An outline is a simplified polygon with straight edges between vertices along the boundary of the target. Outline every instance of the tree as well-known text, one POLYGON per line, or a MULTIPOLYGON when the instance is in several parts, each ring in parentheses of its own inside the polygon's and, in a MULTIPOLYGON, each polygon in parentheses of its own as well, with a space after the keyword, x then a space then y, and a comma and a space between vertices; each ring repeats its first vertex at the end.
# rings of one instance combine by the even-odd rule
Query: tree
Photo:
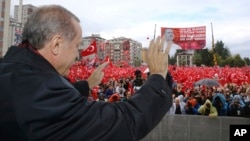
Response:
POLYGON ((227 65, 231 67, 234 67, 234 59, 231 55, 230 57, 227 57, 223 65, 225 65, 223 66, 227 65))
POLYGON ((134 66, 137 67, 141 65, 142 61, 142 59, 141 61, 139 57, 135 57, 133 61, 134 66))
POLYGON ((206 65, 207 66, 212 66, 213 64, 213 56, 211 51, 210 51, 206 48, 207 49, 196 50, 193 57, 194 64, 197 64, 195 65, 200 66, 202 64, 206 65))
POLYGON ((226 48, 224 44, 221 40, 216 42, 214 52, 215 50, 215 54, 219 54, 217 55, 221 56, 222 59, 226 59, 227 57, 231 56, 231 54, 228 48, 227 47, 226 48))
POLYGON ((202 57, 200 53, 196 52, 194 52, 193 60, 193 64, 195 64, 197 66, 201 66, 202 62, 202 57))
POLYGON ((234 66, 237 67, 241 67, 245 66, 245 64, 244 59, 243 61, 239 54, 238 54, 234 56, 234 66))
POLYGON ((172 65, 176 64, 176 55, 175 55, 171 57, 169 57, 169 64, 172 65))
MULTIPOLYGON (((195 50, 194 54, 193 55, 193 64, 199 66, 203 64, 207 66, 211 66, 215 65, 214 59, 214 55, 215 56, 217 63, 217 65, 224 67, 224 66, 228 65, 232 67, 242 67, 246 65, 250 65, 250 59, 248 58, 244 58, 243 60, 239 54, 232 56, 228 47, 226 47, 224 43, 221 40, 216 42, 214 50, 208 50, 207 48, 199 50, 195 50)), ((182 52, 182 50, 176 50, 174 57, 169 58, 169 64, 173 65, 176 64, 176 58, 177 54, 182 52)), ((183 65, 183 61, 182 60, 178 60, 180 61, 179 64, 182 65, 183 65)))
POLYGON ((243 61, 238 53, 237 55, 228 57, 227 58, 225 62, 225 64, 230 66, 231 67, 241 67, 245 66, 245 64, 244 59, 243 61))
POLYGON ((246 57, 244 58, 243 59, 245 63, 245 64, 249 66, 250 64, 250 59, 246 57))

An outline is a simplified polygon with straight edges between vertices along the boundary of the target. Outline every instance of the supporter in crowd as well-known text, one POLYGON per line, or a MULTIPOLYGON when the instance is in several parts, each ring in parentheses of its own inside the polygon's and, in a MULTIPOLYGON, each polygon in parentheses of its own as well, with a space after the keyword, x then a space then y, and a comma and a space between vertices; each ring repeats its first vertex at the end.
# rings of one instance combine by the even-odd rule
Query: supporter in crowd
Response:
POLYGON ((242 115, 243 117, 247 117, 250 118, 250 101, 248 101, 244 104, 246 105, 243 107, 242 115))
POLYGON ((105 100, 105 95, 103 93, 99 93, 98 95, 98 99, 97 97, 96 101, 100 101, 107 102, 106 98, 105 100))
POLYGON ((200 103, 198 101, 199 98, 197 97, 200 97, 201 94, 199 93, 194 93, 192 90, 190 94, 190 95, 187 99, 187 101, 191 103, 193 108, 194 108, 194 110, 198 111, 199 107, 200 107, 200 103))
POLYGON ((116 88, 115 87, 115 92, 118 93, 121 98, 125 97, 124 96, 124 94, 126 90, 123 86, 123 84, 118 82, 116 88))
POLYGON ((121 101, 121 98, 119 94, 117 93, 113 93, 115 94, 112 94, 108 100, 108 102, 112 103, 116 102, 121 101))
POLYGON ((126 91, 130 90, 131 92, 132 86, 132 81, 131 83, 130 78, 126 78, 125 81, 124 85, 123 86, 126 91))
POLYGON ((142 72, 139 70, 137 70, 134 72, 135 76, 135 80, 133 80, 133 88, 135 92, 139 90, 140 89, 144 82, 144 79, 143 81, 141 74, 142 76, 142 72))
POLYGON ((214 92, 214 89, 212 87, 208 87, 206 90, 206 98, 210 100, 211 101, 212 101, 214 92))
POLYGON ((241 96, 239 95, 234 95, 233 99, 229 106, 229 110, 228 112, 229 114, 227 115, 232 116, 243 116, 243 108, 245 105, 245 104, 242 100, 241 96))
POLYGON ((197 101, 199 105, 203 105, 205 102, 207 98, 205 94, 200 94, 197 101))
POLYGON ((192 103, 189 99, 186 103, 185 108, 185 113, 188 115, 198 115, 198 109, 194 108, 194 107, 192 103))
POLYGON ((120 100, 122 101, 128 101, 131 97, 132 96, 131 91, 127 90, 124 95, 126 96, 120 100))
POLYGON ((212 104, 216 109, 218 113, 218 116, 227 116, 228 106, 228 102, 227 104, 225 96, 221 93, 216 93, 213 97, 212 104))
POLYGON ((218 113, 215 107, 214 107, 209 99, 207 99, 205 103, 199 107, 201 108, 198 109, 198 113, 201 115, 212 117, 214 117, 218 116, 218 113))
POLYGON ((250 101, 250 86, 248 87, 247 87, 245 92, 244 101, 246 103, 250 101))
POLYGON ((185 105, 187 104, 185 104, 183 95, 179 95, 181 96, 176 97, 168 113, 169 114, 173 115, 176 114, 185 114, 185 105))
POLYGON ((111 98, 109 97, 113 95, 115 91, 113 85, 109 85, 108 87, 109 88, 105 90, 105 98, 107 99, 111 98))
POLYGON ((182 89, 182 84, 179 84, 179 82, 176 86, 176 90, 174 87, 173 94, 173 98, 175 98, 179 96, 179 95, 183 95, 184 97, 184 91, 182 89))
POLYGON ((224 90, 224 93, 223 93, 226 99, 227 104, 229 105, 230 102, 231 104, 232 99, 230 89, 226 87, 224 90))

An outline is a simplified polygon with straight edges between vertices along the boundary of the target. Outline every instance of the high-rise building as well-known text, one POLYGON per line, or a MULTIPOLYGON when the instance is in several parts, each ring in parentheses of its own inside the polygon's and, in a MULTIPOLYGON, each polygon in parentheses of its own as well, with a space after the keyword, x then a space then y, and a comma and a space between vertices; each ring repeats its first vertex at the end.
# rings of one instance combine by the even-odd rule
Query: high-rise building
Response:
POLYGON ((96 56, 97 55, 98 59, 103 59, 104 57, 103 51, 103 47, 102 47, 104 42, 107 40, 103 38, 99 35, 101 34, 92 34, 91 36, 87 36, 83 38, 83 41, 81 49, 80 47, 79 50, 80 52, 89 46, 94 40, 96 41, 97 53, 97 54, 95 54, 89 55, 85 57, 81 57, 84 59, 88 58, 89 59, 94 59, 96 56))
POLYGON ((19 16, 18 18, 19 11, 20 9, 18 8, 23 8, 21 10, 21 22, 23 26, 25 23, 26 23, 29 16, 37 7, 30 4, 25 4, 27 5, 23 5, 20 7, 20 5, 15 5, 14 10, 14 19, 18 21, 19 19, 18 20, 19 16))
POLYGON ((127 65, 137 66, 141 64, 142 62, 141 49, 142 51, 142 45, 141 43, 129 38, 121 37, 117 38, 115 38, 107 41, 105 44, 104 52, 104 56, 106 57, 108 56, 110 60, 111 61, 118 66, 122 66, 127 65))
POLYGON ((14 18, 11 18, 10 15, 10 7, 11 1, 9 0, 0 0, 0 9, 1 13, 0 22, 0 57, 3 57, 7 51, 9 46, 17 44, 21 41, 21 35, 23 26, 26 22, 28 18, 28 16, 37 8, 34 6, 29 4, 27 5, 22 5, 22 0, 20 0, 20 4, 15 6, 14 11, 14 18))
POLYGON ((97 52, 97 54, 95 54, 89 55, 81 58, 86 59, 93 59, 97 56, 99 60, 105 60, 108 58, 111 62, 117 66, 131 65, 136 66, 140 65, 142 62, 141 49, 142 51, 142 44, 132 39, 123 37, 115 38, 108 40, 107 40, 103 38, 98 34, 93 34, 90 36, 84 37, 83 40, 82 48, 79 49, 80 52, 86 48, 91 44, 93 40, 96 40, 97 52))
POLYGON ((7 52, 8 46, 9 31, 9 27, 10 21, 9 22, 10 14, 10 0, 0 0, 0 13, 1 11, 0 18, 0 57, 3 57, 6 52, 7 52))

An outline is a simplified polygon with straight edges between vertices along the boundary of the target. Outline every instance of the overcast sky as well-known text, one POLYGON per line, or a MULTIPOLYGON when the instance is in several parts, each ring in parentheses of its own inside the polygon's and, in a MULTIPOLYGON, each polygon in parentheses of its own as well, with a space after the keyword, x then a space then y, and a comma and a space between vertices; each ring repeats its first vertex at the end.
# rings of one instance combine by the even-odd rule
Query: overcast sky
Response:
MULTIPOLYGON (((154 29, 156 24, 156 36, 160 35, 160 27, 183 27, 206 26, 206 47, 211 49, 212 41, 211 22, 213 25, 213 30, 215 42, 219 40, 223 41, 233 55, 239 54, 243 57, 250 57, 250 0, 211 0, 207 1, 197 0, 127 0, 52 0, 23 0, 23 4, 30 4, 37 6, 48 4, 58 4, 67 8, 80 18, 83 31, 83 36, 89 36, 92 34, 99 34, 106 39, 110 39, 122 36, 136 40, 142 43, 143 47, 147 47, 149 40, 146 39, 148 36, 151 40, 154 36, 154 29)), ((13 14, 14 5, 19 5, 19 0, 11 0, 12 10, 11 16, 13 14)))

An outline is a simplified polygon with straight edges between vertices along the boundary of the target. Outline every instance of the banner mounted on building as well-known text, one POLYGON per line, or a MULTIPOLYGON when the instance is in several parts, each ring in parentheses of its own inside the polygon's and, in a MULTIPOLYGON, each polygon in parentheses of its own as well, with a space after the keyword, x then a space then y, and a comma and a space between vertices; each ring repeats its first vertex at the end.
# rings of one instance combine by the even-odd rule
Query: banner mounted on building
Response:
POLYGON ((197 27, 181 28, 161 27, 161 36, 165 35, 166 41, 172 40, 175 44, 179 45, 182 49, 186 50, 190 50, 203 49, 206 45, 206 26, 201 26, 197 27))

